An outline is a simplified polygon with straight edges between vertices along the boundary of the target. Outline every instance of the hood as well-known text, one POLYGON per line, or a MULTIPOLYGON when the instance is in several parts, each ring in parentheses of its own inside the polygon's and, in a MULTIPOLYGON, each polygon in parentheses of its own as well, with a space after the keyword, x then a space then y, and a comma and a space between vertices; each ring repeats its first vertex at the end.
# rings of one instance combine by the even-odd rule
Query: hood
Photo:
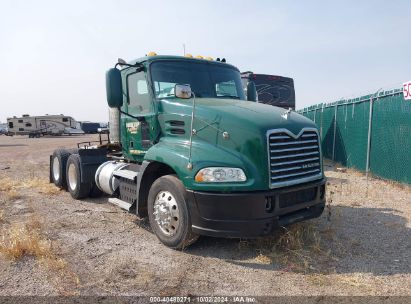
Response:
MULTIPOLYGON (((196 105, 195 116, 202 119, 205 119, 210 122, 218 121, 219 123, 234 125, 238 128, 243 129, 257 129, 264 134, 267 130, 281 128, 287 129, 297 135, 303 127, 309 127, 316 128, 316 124, 309 119, 293 111, 285 118, 284 114, 287 110, 277 107, 260 103, 241 100, 210 98, 196 98, 196 105)), ((172 109, 167 109, 172 105, 177 103, 181 114, 191 115, 192 105, 192 100, 187 100, 176 99, 172 100, 162 100, 163 109, 170 114, 172 109)))
MULTIPOLYGON (((295 134, 299 134, 302 128, 316 128, 315 123, 295 112, 291 112, 287 119, 281 117, 287 110, 269 105, 240 100, 224 99, 197 98, 193 128, 196 134, 192 138, 192 162, 194 166, 193 173, 200 168, 211 166, 224 166, 242 168, 249 179, 244 189, 253 184, 253 190, 265 190, 269 182, 268 151, 267 130, 285 128, 295 134)), ((160 143, 168 149, 180 149, 180 156, 188 155, 188 144, 191 132, 192 99, 187 100, 171 98, 161 100, 159 104, 159 122, 164 136, 160 143)), ((243 187, 240 185, 227 185, 227 191, 235 191, 243 187)))

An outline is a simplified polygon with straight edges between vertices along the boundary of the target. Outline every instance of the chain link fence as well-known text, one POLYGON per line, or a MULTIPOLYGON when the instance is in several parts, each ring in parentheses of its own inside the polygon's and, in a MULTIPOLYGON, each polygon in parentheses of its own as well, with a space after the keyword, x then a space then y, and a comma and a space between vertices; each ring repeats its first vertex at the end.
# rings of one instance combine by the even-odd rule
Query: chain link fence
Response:
POLYGON ((322 149, 324 157, 340 163, 347 167, 355 168, 380 177, 389 179, 404 183, 411 184, 411 101, 405 101, 401 89, 385 91, 380 91, 376 93, 351 99, 345 99, 334 102, 314 105, 297 111, 315 122, 320 132, 322 143, 322 149))

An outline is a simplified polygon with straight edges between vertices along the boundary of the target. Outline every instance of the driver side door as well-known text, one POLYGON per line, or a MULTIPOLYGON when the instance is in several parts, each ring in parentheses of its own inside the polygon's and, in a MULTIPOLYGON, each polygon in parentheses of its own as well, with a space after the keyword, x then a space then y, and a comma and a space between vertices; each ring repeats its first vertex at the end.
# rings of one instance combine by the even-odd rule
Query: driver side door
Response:
POLYGON ((156 128, 155 109, 146 78, 146 72, 138 70, 127 75, 126 78, 126 97, 125 109, 128 114, 140 118, 140 120, 122 114, 123 125, 123 152, 131 159, 138 161, 142 161, 146 152, 153 144, 154 138, 155 140, 156 128))

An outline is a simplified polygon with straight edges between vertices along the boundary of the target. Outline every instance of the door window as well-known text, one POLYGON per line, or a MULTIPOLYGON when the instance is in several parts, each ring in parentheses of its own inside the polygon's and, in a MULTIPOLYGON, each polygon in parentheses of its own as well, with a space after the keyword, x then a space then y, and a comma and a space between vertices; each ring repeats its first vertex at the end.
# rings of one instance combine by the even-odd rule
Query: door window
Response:
POLYGON ((148 90, 148 86, 146 80, 144 72, 140 72, 131 74, 127 77, 128 99, 128 104, 129 112, 139 114, 149 113, 152 112, 152 105, 148 90))

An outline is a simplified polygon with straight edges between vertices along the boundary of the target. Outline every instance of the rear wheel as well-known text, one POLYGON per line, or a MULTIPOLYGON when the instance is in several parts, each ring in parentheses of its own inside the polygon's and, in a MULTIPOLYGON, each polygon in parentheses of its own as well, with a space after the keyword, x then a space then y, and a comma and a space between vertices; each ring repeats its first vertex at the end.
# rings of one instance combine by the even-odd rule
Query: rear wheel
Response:
POLYGON ((81 172, 82 168, 81 167, 80 156, 77 154, 73 154, 68 157, 66 169, 67 183, 67 188, 73 198, 78 199, 86 198, 89 194, 92 187, 92 183, 88 182, 81 182, 81 172))
POLYGON ((191 221, 186 201, 185 188, 181 181, 174 175, 167 175, 157 179, 150 188, 148 200, 148 209, 150 225, 160 241, 167 246, 176 249, 181 249, 190 245, 198 239, 198 235, 194 234, 191 229, 191 221))
POLYGON ((52 180, 55 185, 60 188, 65 188, 67 187, 66 180, 66 166, 67 160, 71 153, 68 150, 64 149, 59 149, 55 150, 52 156, 51 167, 51 174, 52 180))

